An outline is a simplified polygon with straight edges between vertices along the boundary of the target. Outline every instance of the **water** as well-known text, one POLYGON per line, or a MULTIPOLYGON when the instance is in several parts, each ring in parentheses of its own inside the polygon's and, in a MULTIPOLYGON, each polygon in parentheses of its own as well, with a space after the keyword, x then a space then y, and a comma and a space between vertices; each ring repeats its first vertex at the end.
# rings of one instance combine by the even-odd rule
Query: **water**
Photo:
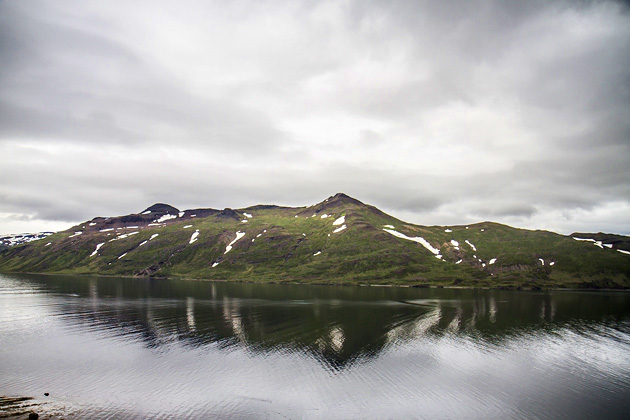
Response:
POLYGON ((269 285, 111 278, 25 275, 0 275, 0 396, 34 396, 35 410, 57 418, 193 418, 268 419, 428 418, 542 418, 565 419, 594 418, 626 418, 630 409, 630 292, 547 292, 269 285))

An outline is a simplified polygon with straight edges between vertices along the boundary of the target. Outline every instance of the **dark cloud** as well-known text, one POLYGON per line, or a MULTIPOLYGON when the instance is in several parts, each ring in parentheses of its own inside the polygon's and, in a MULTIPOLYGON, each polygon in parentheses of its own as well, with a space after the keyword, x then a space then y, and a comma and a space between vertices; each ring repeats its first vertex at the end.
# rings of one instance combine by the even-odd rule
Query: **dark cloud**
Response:
POLYGON ((340 190, 416 223, 465 223, 488 219, 567 232, 591 227, 630 234, 630 227, 620 216, 630 203, 630 15, 627 1, 522 1, 446 2, 418 1, 190 2, 186 7, 166 2, 69 2, 61 1, 0 2, 0 191, 0 231, 11 231, 11 221, 80 221, 95 216, 138 212, 153 202, 168 202, 178 207, 236 207, 262 203, 307 206, 340 190))
MULTIPOLYGON (((93 28, 76 25, 62 14, 48 16, 24 5, 1 3, 0 35, 6 35, 0 43, 0 54, 8 63, 0 73, 0 89, 4 92, 0 104, 0 139, 29 139, 74 141, 102 146, 104 142, 130 145, 140 142, 155 146, 177 142, 203 148, 223 148, 241 155, 247 150, 263 153, 277 148, 284 140, 284 136, 262 112, 244 107, 225 97, 203 96, 190 91, 173 78, 166 78, 153 68, 156 64, 148 58, 148 54, 116 40, 110 32, 98 33, 93 28)), ((55 8, 47 4, 44 10, 55 8)))

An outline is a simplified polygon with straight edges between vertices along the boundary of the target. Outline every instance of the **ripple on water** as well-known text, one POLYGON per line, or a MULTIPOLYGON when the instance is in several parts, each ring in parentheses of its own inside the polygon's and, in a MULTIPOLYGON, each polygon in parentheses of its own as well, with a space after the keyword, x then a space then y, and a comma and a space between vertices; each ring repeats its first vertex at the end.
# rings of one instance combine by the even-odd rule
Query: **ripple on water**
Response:
POLYGON ((511 418, 568 418, 587 417, 618 418, 630 408, 630 346, 629 301, 621 295, 524 294, 484 291, 407 290, 358 288, 356 298, 346 289, 267 288, 255 285, 142 282, 132 279, 78 280, 30 279, 22 283, 0 276, 0 372, 6 390, 19 395, 40 395, 43 389, 52 391, 56 402, 89 418, 265 418, 511 418), (577 310, 586 304, 590 312, 577 310))

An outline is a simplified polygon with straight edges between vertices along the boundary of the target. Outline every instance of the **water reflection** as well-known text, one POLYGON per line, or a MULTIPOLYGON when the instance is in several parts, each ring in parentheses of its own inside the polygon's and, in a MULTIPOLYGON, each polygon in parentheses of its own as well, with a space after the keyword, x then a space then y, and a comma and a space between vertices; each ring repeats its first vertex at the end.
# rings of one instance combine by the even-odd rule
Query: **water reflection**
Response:
POLYGON ((353 418, 560 418, 626 418, 630 405, 630 293, 543 292, 293 286, 83 277, 0 275, 0 395, 52 396, 42 402, 78 414, 74 418, 300 418, 312 419, 353 418))
POLYGON ((477 290, 370 288, 272 285, 109 278, 88 278, 30 275, 19 279, 22 286, 54 294, 57 298, 50 310, 74 329, 95 331, 142 341, 146 347, 158 349, 175 341, 191 347, 214 345, 224 348, 239 346, 251 352, 307 352, 330 368, 343 369, 358 361, 365 361, 377 356, 388 348, 422 337, 436 338, 448 335, 470 337, 490 345, 497 345, 520 335, 540 332, 551 333, 567 327, 579 332, 602 327, 627 330, 630 296, 625 293, 520 292, 477 290))

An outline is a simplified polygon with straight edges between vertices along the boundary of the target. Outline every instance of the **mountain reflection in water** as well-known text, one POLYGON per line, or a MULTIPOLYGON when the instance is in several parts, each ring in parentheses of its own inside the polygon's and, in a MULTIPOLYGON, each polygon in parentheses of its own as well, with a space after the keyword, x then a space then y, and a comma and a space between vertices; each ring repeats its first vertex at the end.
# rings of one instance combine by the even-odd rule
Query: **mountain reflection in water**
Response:
POLYGON ((216 282, 2 274, 0 282, 0 395, 37 397, 59 413, 43 412, 49 418, 295 418, 318 419, 353 418, 555 418, 625 418, 630 409, 630 292, 517 291, 254 284, 216 282))
POLYGON ((422 336, 430 338, 451 334, 474 337, 488 345, 498 344, 512 337, 539 332, 549 333, 567 327, 576 330, 600 329, 603 321, 608 327, 615 328, 628 321, 628 296, 622 293, 610 294, 575 292, 522 292, 456 289, 424 289, 223 283, 211 282, 104 278, 56 277, 54 283, 50 282, 51 276, 30 276, 27 281, 33 287, 72 297, 61 301, 54 309, 54 314, 62 318, 74 328, 107 331, 111 334, 142 340, 148 348, 156 348, 177 341, 193 347, 214 344, 221 348, 241 346, 252 352, 287 351, 307 351, 331 368, 341 369, 355 362, 375 357, 390 346, 422 336))

